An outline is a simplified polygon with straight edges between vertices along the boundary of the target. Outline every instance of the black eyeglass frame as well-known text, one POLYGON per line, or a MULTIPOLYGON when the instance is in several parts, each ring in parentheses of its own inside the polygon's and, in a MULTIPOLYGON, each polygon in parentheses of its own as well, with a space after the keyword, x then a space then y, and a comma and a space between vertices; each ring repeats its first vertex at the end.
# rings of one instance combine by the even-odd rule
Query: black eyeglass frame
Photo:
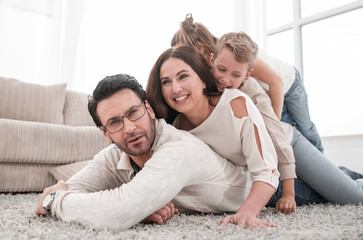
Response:
POLYGON ((137 121, 138 120, 144 116, 147 110, 146 107, 145 102, 142 102, 141 104, 134 106, 127 112, 122 116, 114 119, 113 121, 109 123, 104 126, 101 126, 101 128, 105 131, 106 131, 110 134, 112 134, 116 133, 120 131, 124 128, 125 124, 124 123, 124 119, 125 117, 129 120, 133 122, 137 121), (135 119, 130 119, 128 116, 128 115, 134 108, 141 107, 139 106, 143 106, 144 112, 142 115, 135 119), (119 129, 113 132, 109 131, 106 127, 113 123, 114 120, 118 120, 120 119, 122 123, 122 127, 119 129))

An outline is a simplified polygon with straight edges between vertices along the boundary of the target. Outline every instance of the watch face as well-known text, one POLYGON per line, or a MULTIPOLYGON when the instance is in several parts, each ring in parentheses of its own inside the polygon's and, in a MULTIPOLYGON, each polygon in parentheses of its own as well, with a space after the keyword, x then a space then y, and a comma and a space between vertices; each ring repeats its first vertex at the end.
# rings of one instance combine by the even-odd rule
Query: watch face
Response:
POLYGON ((49 194, 44 198, 43 202, 42 207, 43 205, 43 208, 47 207, 51 199, 51 195, 49 194))

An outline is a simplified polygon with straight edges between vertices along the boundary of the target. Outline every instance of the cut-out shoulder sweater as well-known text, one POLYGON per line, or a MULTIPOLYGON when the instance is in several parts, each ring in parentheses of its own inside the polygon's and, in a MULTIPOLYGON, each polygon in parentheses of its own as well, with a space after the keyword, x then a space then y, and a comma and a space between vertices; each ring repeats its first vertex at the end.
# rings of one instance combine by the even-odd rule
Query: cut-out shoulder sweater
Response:
MULTIPOLYGON (((210 116, 201 124, 197 127, 188 131, 205 142, 215 151, 220 155, 238 165, 242 166, 246 174, 252 182, 257 181, 265 182, 277 189, 279 178, 279 173, 277 170, 277 157, 275 149, 271 139, 266 129, 264 122, 260 113, 250 98, 244 93, 237 89, 225 89, 219 101, 210 116), (246 99, 246 105, 248 113, 248 117, 239 118, 235 116, 231 107, 230 102, 238 97, 242 97, 246 99), (261 142, 262 156, 259 151, 256 141, 254 126, 258 129, 257 133, 261 142)), ((177 118, 173 124, 178 128, 179 118, 177 118)))

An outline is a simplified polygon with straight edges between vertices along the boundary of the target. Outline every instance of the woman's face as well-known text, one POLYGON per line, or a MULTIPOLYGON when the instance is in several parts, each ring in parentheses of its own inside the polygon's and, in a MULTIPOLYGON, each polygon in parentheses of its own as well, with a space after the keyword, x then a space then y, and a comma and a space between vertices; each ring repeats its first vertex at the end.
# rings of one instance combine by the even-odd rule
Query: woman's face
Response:
POLYGON ((211 58, 212 66, 212 72, 217 83, 218 91, 223 92, 225 88, 239 88, 245 79, 248 78, 251 72, 248 71, 248 63, 241 63, 236 61, 234 56, 230 49, 224 47, 215 59, 211 58))
POLYGON ((176 58, 170 58, 161 65, 160 74, 161 88, 163 96, 168 105, 175 110, 182 113, 187 113, 194 110, 197 105, 206 102, 202 100, 208 99, 203 94, 203 90, 206 86, 205 85, 194 70, 187 64, 183 60, 176 58))

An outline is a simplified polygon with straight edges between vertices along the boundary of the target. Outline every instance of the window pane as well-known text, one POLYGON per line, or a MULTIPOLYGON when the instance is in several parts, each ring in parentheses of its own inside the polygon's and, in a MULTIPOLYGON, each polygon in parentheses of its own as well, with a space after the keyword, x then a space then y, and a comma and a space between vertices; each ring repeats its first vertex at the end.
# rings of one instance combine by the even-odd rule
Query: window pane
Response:
POLYGON ((312 118, 322 136, 331 135, 363 134, 363 113, 362 109, 363 97, 363 44, 363 29, 361 25, 363 21, 363 9, 359 9, 354 11, 314 23, 303 27, 303 57, 305 86, 309 95, 309 107, 312 118))
POLYGON ((271 35, 267 37, 267 53, 272 57, 277 58, 292 65, 294 65, 294 47, 293 34, 292 30, 288 30, 277 34, 271 35))
POLYGON ((292 22, 293 10, 292 1, 290 0, 269 0, 267 1, 266 2, 266 21, 267 29, 270 29, 278 26, 287 24, 292 22))
POLYGON ((334 8, 339 7, 344 5, 356 1, 354 0, 318 0, 320 1, 312 0, 301 0, 301 16, 303 17, 307 17, 316 14, 320 12, 329 10, 334 8))

